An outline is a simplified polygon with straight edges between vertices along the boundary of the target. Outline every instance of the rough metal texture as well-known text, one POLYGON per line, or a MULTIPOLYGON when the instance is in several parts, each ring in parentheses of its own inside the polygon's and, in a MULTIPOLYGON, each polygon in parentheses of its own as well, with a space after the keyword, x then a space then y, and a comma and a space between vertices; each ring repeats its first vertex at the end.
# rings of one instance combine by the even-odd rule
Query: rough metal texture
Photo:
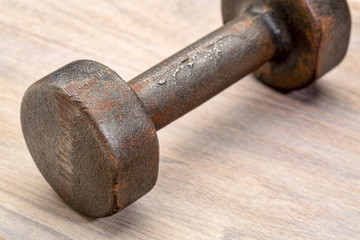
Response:
MULTIPOLYGON (((271 19, 271 10, 267 8, 263 8, 260 12, 245 14, 239 18, 231 22, 191 45, 135 78, 129 82, 132 88, 138 95, 143 102, 157 129, 160 129, 196 107, 243 77, 252 72, 268 61, 273 57, 276 50, 276 45, 273 31, 268 26, 268 19, 271 19)), ((277 23, 272 23, 275 27, 277 23)))
POLYGON ((348 44, 350 29, 349 13, 345 0, 290 0, 245 0, 241 1, 223 0, 224 21, 228 22, 222 27, 132 80, 127 84, 114 72, 101 64, 86 60, 74 62, 41 79, 30 87, 24 96, 21 109, 21 121, 26 142, 33 158, 41 172, 55 191, 77 210, 89 216, 98 217, 110 215, 124 208, 149 191, 154 185, 157 177, 159 154, 159 149, 156 131, 204 102, 244 76, 260 67, 256 75, 267 84, 281 90, 292 90, 306 86, 338 64, 345 54, 348 44))
POLYGON ((234 18, 241 16, 255 6, 262 5, 267 5, 273 9, 276 21, 283 23, 283 31, 289 32, 289 38, 278 45, 278 51, 275 57, 270 61, 259 69, 255 74, 258 79, 270 86, 282 91, 289 91, 299 89, 307 86, 325 74, 341 62, 347 51, 350 35, 351 21, 349 9, 346 0, 222 0, 222 9, 224 22, 227 22, 234 18))
POLYGON ((101 64, 91 61, 84 60, 71 63, 45 77, 34 84, 28 89, 24 96, 21 108, 22 127, 26 142, 32 156, 39 169, 54 190, 67 202, 77 210, 87 215, 95 217, 110 215, 124 208, 151 190, 156 181, 158 170, 159 148, 155 128, 151 120, 145 112, 142 104, 131 89, 115 72, 101 64))

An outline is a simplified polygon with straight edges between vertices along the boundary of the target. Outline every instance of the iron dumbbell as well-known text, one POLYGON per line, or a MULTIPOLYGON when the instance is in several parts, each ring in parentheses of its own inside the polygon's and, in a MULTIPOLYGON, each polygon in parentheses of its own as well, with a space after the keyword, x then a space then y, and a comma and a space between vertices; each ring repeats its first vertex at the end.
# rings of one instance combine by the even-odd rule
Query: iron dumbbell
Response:
POLYGON ((257 78, 266 84, 281 91, 289 91, 299 89, 307 86, 337 65, 344 57, 348 46, 351 24, 349 9, 345 0, 222 0, 223 17, 225 25, 128 82, 123 81, 114 71, 99 63, 87 60, 76 61, 61 68, 33 84, 24 95, 21 108, 21 120, 24 136, 31 155, 42 174, 55 191, 67 202, 77 210, 88 216, 101 217, 113 214, 123 209, 151 190, 157 179, 159 159, 159 147, 156 131, 193 109, 249 73, 254 71, 257 78))

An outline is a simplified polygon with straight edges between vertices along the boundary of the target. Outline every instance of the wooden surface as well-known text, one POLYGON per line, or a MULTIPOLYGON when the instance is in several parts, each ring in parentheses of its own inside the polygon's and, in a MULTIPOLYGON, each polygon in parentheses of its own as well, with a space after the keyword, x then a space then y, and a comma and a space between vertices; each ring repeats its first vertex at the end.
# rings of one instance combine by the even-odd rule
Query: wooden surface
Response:
POLYGON ((156 186, 150 193, 120 213, 108 218, 92 219, 79 215, 63 202, 48 185, 35 166, 25 145, 20 127, 19 110, 22 95, 28 86, 41 77, 73 60, 86 58, 99 61, 117 71, 123 78, 128 80, 221 25, 219 1, 197 0, 140 0, 102 1, 0 0, 0 238, 9 239, 247 239, 360 239, 360 1, 350 1, 353 20, 352 40, 346 60, 337 68, 309 88, 289 94, 280 94, 266 87, 249 76, 187 115, 159 132, 161 150, 159 178, 156 186))

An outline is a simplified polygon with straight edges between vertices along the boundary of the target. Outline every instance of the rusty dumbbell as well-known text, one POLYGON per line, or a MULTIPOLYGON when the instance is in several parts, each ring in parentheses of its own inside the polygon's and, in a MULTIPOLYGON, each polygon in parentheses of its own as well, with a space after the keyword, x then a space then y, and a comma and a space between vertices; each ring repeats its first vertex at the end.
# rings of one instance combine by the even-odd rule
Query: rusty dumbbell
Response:
POLYGON ((123 81, 114 71, 99 63, 87 60, 76 61, 61 68, 33 84, 25 93, 21 108, 21 119, 23 131, 27 145, 36 164, 47 181, 58 194, 75 209, 89 216, 100 217, 114 214, 131 204, 152 189, 157 179, 159 160, 159 146, 156 131, 193 109, 249 73, 256 70, 255 74, 258 79, 270 86, 282 91, 291 91, 307 86, 333 68, 343 59, 348 46, 351 24, 350 15, 346 0, 222 0, 222 8, 225 25, 128 82, 123 81))

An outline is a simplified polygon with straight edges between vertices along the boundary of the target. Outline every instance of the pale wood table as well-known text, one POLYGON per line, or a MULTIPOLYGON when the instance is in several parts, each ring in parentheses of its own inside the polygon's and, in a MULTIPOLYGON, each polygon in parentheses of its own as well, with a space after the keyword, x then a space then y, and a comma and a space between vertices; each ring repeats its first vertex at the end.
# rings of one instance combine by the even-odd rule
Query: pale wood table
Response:
POLYGON ((350 1, 353 20, 352 40, 347 58, 340 66, 309 88, 285 95, 269 89, 249 76, 187 115, 159 132, 161 151, 159 180, 153 191, 120 213, 104 219, 91 219, 78 214, 63 202, 48 185, 35 166, 25 145, 20 127, 19 108, 23 93, 30 84, 52 71, 73 60, 86 58, 99 61, 117 71, 123 78, 128 80, 221 25, 220 2, 204 0, 140 0, 102 1, 0 0, 0 238, 8 239, 300 239, 360 239, 360 1, 350 1))

